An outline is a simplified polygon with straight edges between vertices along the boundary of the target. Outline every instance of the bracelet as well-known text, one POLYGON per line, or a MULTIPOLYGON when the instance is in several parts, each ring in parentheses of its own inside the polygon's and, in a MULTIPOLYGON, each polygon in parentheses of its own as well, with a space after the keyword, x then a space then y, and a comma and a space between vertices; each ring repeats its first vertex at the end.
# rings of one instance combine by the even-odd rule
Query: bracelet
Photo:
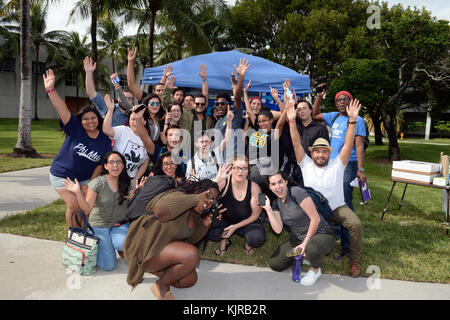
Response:
POLYGON ((348 124, 356 124, 356 121, 351 121, 353 122, 349 121, 348 124))
POLYGON ((296 120, 288 120, 288 123, 291 124, 296 124, 296 120))
POLYGON ((202 79, 203 82, 207 81, 207 79, 202 79))
POLYGON ((47 90, 48 89, 45 90, 47 94, 48 93, 56 91, 55 90, 55 88, 51 88, 53 89, 47 90))

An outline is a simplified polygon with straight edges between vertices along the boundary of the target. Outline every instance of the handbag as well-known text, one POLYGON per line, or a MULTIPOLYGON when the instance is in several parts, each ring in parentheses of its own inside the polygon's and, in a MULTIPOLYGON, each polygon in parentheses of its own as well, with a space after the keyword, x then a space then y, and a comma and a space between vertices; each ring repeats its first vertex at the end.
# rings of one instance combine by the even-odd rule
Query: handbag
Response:
POLYGON ((75 227, 70 227, 68 231, 68 237, 63 249, 62 262, 63 264, 72 270, 82 275, 89 275, 96 272, 98 245, 99 238, 95 236, 95 233, 83 212, 76 213, 83 218, 84 226, 83 228, 75 227), (93 233, 89 232, 90 229, 93 233))

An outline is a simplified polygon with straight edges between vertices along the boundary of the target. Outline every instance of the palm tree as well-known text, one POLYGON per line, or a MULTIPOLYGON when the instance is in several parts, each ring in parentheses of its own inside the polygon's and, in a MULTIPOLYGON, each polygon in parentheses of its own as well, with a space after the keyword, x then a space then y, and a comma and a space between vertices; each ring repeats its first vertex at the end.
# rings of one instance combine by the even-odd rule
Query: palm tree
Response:
POLYGON ((20 3, 18 0, 10 1, 0 0, 0 36, 3 36, 4 42, 0 48, 0 60, 8 57, 12 57, 17 56, 20 52, 20 26, 19 28, 20 20, 20 3))
MULTIPOLYGON (((39 63, 39 58, 40 48, 42 44, 48 49, 55 46, 50 40, 55 39, 63 31, 53 31, 46 33, 45 32, 47 26, 46 22, 47 18, 48 0, 31 0, 31 35, 31 42, 35 50, 35 60, 38 67, 39 63)), ((37 93, 38 89, 37 87, 39 74, 36 73, 34 76, 34 105, 35 111, 34 120, 39 120, 38 114, 37 93)))
POLYGON ((30 75, 31 71, 30 35, 30 0, 21 0, 20 11, 21 16, 20 25, 20 43, 21 75, 20 100, 19 107, 18 139, 11 155, 14 157, 34 157, 39 156, 31 144, 31 79, 30 75))
POLYGON ((116 72, 115 60, 120 58, 118 55, 118 51, 121 45, 121 37, 123 30, 123 23, 114 20, 109 17, 105 17, 100 19, 98 23, 98 33, 100 40, 98 43, 105 55, 111 57, 112 67, 112 73, 116 72))

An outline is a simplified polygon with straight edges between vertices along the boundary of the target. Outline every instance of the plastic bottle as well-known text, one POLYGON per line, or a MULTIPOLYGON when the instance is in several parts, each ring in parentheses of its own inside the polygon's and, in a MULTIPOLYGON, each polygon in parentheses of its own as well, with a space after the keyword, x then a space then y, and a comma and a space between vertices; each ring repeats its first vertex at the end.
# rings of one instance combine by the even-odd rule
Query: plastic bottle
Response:
POLYGON ((294 264, 292 272, 292 281, 297 282, 299 282, 301 278, 302 266, 302 256, 301 254, 294 257, 294 264))

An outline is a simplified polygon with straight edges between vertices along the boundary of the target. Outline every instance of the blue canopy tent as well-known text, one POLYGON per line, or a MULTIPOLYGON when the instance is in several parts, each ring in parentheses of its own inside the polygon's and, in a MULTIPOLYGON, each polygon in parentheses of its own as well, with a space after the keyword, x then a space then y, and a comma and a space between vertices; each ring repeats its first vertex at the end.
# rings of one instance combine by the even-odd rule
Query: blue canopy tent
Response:
MULTIPOLYGON (((194 56, 171 63, 173 67, 172 74, 176 79, 175 85, 178 87, 195 88, 201 88, 202 84, 202 79, 198 74, 203 63, 207 68, 208 82, 209 89, 224 90, 231 91, 230 75, 235 70, 233 65, 238 66, 241 58, 246 58, 251 65, 245 76, 244 88, 250 79, 251 85, 249 91, 254 92, 258 92, 264 96, 270 95, 270 87, 276 88, 281 95, 283 91, 282 85, 286 78, 289 78, 291 82, 291 89, 295 89, 296 94, 304 95, 310 92, 310 78, 306 75, 300 74, 293 70, 260 57, 245 54, 236 50, 217 52, 194 56)), ((152 68, 146 68, 141 82, 147 85, 157 84, 162 77, 165 65, 152 68)))

